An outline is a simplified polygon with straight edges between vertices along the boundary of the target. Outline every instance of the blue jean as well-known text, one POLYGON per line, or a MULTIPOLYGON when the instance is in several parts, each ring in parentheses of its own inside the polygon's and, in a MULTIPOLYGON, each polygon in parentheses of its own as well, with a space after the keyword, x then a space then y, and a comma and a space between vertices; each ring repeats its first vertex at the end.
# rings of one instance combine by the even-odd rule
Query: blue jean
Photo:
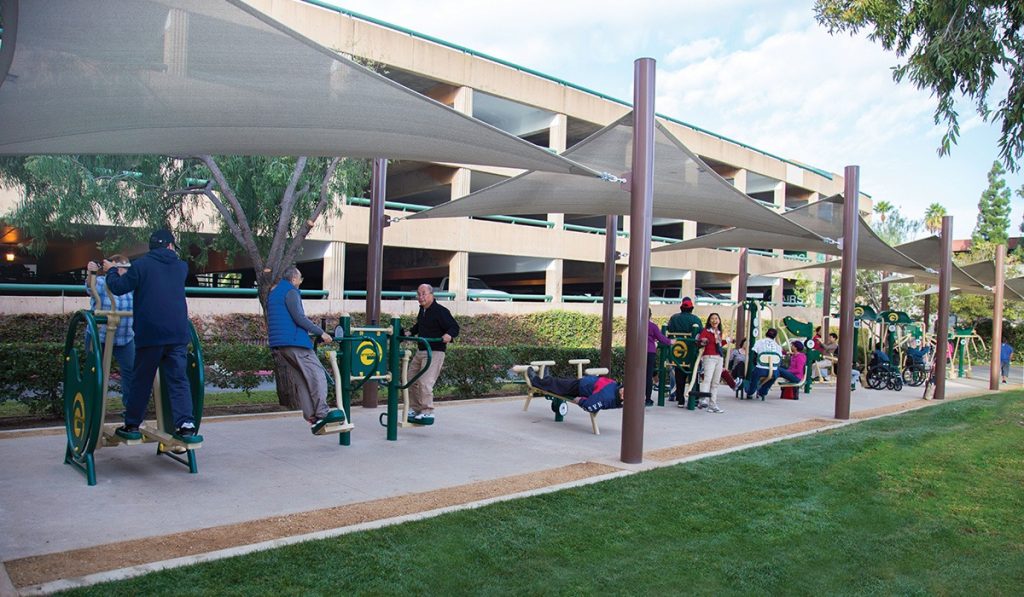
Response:
POLYGON ((744 390, 747 395, 753 395, 756 389, 758 396, 765 397, 779 375, 779 370, 759 387, 755 387, 758 380, 769 375, 768 369, 760 367, 756 367, 752 375, 748 379, 745 385, 744 390))
POLYGON ((779 372, 779 376, 790 382, 794 383, 799 381, 803 379, 790 371, 782 368, 779 372))
POLYGON ((122 346, 115 346, 113 350, 113 357, 117 361, 121 375, 121 390, 123 406, 127 409, 131 387, 134 379, 135 355, 135 349, 134 340, 122 346))
POLYGON ((126 411, 125 424, 136 426, 142 423, 149 401, 158 368, 162 369, 163 375, 161 381, 168 391, 174 427, 178 429, 184 422, 194 422, 191 391, 186 374, 186 362, 187 346, 183 344, 138 347, 135 352, 135 370, 126 411))

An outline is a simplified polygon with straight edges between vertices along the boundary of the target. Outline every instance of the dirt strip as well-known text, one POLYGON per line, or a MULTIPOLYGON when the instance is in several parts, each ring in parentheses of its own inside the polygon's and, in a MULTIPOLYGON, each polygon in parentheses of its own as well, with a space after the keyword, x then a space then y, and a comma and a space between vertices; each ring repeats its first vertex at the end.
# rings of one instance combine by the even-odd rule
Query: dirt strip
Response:
POLYGON ((468 484, 460 486, 352 504, 319 510, 155 537, 108 544, 58 553, 22 558, 3 562, 15 587, 24 587, 66 578, 71 578, 143 564, 342 527, 437 509, 531 490, 616 472, 622 469, 598 463, 586 462, 539 472, 468 484))
POLYGON ((763 441, 835 425, 839 421, 828 419, 814 419, 766 429, 731 435, 693 443, 650 451, 644 454, 644 458, 661 462, 670 461, 763 441))

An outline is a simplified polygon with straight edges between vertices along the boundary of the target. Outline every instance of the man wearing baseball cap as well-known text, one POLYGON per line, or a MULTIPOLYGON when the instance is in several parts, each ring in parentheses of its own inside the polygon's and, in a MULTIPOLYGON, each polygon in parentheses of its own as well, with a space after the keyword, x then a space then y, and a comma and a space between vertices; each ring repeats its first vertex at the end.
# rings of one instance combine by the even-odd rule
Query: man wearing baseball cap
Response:
MULTIPOLYGON (((669 334, 674 334, 696 339, 702 330, 703 325, 699 317, 693 314, 694 303, 690 297, 683 297, 680 306, 680 312, 670 318, 667 326, 669 334)), ((689 380, 681 367, 675 367, 676 397, 679 406, 685 405, 686 400, 684 394, 689 380)))
POLYGON ((115 431, 118 436, 128 440, 141 439, 139 428, 148 405, 156 372, 161 367, 164 374, 162 380, 169 393, 176 439, 189 443, 202 442, 202 437, 198 435, 192 411, 192 397, 186 374, 186 357, 190 336, 185 295, 185 280, 188 270, 187 264, 179 258, 175 251, 174 237, 169 230, 161 229, 152 233, 149 242, 149 252, 132 263, 123 276, 114 265, 104 260, 103 265, 108 271, 106 281, 108 287, 115 296, 134 292, 134 328, 136 349, 135 372, 126 410, 125 423, 115 431))

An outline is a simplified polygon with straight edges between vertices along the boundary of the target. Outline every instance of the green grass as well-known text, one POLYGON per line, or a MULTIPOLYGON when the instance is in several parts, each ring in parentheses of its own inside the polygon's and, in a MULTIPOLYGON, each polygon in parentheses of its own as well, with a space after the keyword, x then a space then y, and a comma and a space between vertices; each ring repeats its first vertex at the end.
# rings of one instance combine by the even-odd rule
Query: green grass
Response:
POLYGON ((1020 595, 1024 577, 1024 393, 1016 392, 959 401, 815 435, 596 484, 386 528, 183 568, 75 591, 79 595, 218 594, 222 595, 447 594, 638 594, 932 595, 937 594, 1020 595))

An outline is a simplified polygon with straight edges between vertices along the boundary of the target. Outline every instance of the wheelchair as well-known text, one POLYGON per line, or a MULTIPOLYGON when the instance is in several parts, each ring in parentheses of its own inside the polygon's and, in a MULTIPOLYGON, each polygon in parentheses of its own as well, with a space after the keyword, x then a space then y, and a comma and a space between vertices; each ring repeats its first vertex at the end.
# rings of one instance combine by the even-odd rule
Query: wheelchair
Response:
POLYGON ((891 363, 880 363, 868 366, 868 371, 866 377, 866 383, 869 388, 874 389, 886 389, 896 391, 901 391, 904 385, 904 381, 901 371, 891 363))
POLYGON ((913 361, 908 359, 902 371, 901 376, 904 384, 911 387, 917 387, 923 385, 928 376, 929 372, 925 363, 920 361, 913 361))

